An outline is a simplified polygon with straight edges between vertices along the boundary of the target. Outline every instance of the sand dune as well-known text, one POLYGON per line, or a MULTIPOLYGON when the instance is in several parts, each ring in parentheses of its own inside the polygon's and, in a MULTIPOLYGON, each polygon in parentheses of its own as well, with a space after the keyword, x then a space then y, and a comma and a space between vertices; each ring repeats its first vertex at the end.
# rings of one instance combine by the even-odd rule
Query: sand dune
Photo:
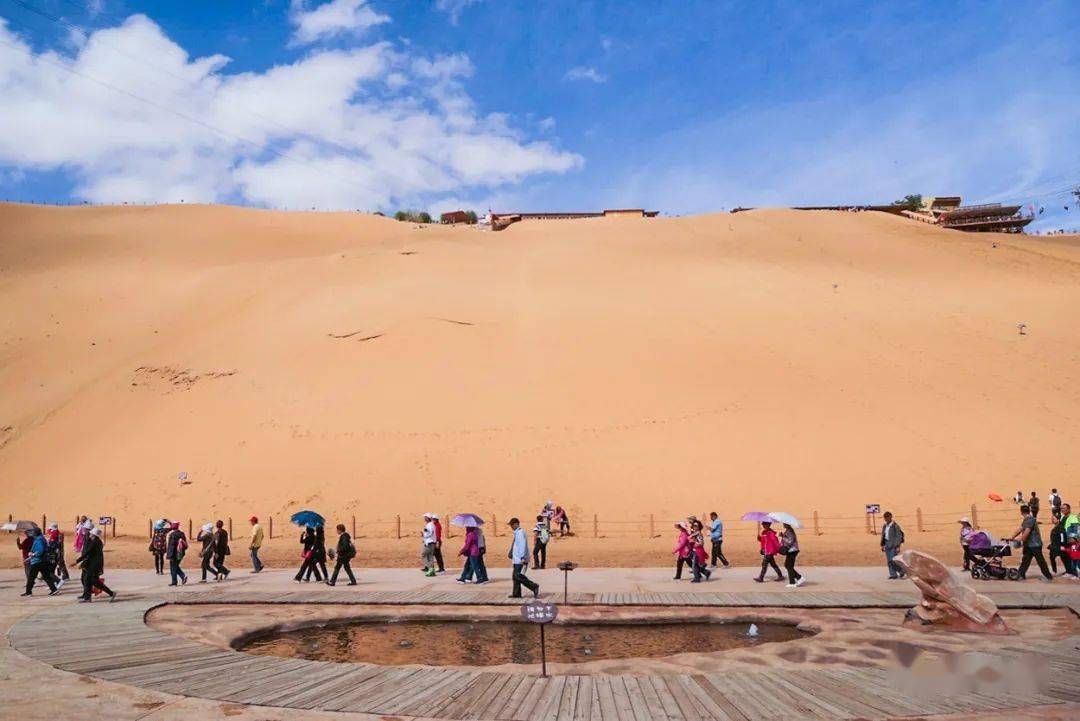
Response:
POLYGON ((632 519, 653 511, 660 517, 716 506, 735 512, 758 507, 857 515, 864 502, 952 510, 997 491, 1077 489, 1075 457, 1080 435, 1080 246, 1028 238, 962 235, 886 215, 771 210, 676 219, 523 222, 495 235, 470 228, 424 228, 363 214, 282 213, 219 207, 89 208, 58 209, 5 205, 0 213, 0 510, 20 515, 114 514, 129 517, 281 513, 305 505, 372 518, 434 509, 528 514, 546 497, 561 499, 573 513, 632 519))

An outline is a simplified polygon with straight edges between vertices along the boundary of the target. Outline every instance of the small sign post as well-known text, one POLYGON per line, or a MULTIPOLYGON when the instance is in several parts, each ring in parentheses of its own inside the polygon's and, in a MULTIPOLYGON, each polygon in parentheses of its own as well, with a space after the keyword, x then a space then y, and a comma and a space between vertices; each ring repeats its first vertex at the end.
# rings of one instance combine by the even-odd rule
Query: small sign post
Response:
POLYGON ((880 504, 865 504, 865 513, 870 516, 872 525, 872 532, 876 534, 876 515, 880 513, 880 504))
POLYGON ((109 516, 100 516, 99 518, 98 525, 104 526, 108 526, 113 524, 113 517, 109 516))
POLYGON ((558 569, 564 572, 564 603, 568 603, 568 576, 569 572, 574 570, 578 565, 570 561, 562 561, 557 566, 558 569))
POLYGON ((555 604, 536 601, 532 601, 521 606, 521 615, 526 621, 539 624, 540 628, 541 662, 542 666, 541 677, 547 677, 546 666, 545 626, 555 620, 558 614, 558 609, 555 604))

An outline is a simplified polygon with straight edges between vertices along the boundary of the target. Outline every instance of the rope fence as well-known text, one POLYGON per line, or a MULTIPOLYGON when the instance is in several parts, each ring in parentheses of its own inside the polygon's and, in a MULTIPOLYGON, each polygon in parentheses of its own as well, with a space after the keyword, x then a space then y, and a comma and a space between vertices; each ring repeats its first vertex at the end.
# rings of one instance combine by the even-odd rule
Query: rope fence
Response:
MULTIPOLYGON (((895 520, 909 533, 935 532, 956 527, 960 517, 968 517, 976 529, 990 526, 1019 525, 1020 519, 1016 504, 979 508, 975 503, 960 511, 925 511, 920 507, 911 510, 891 509, 895 520)), ((687 518, 668 518, 646 513, 635 519, 601 518, 598 513, 570 517, 570 535, 589 538, 656 538, 672 534, 675 525, 687 518)), ((329 529, 342 522, 355 539, 378 538, 399 539, 420 537, 422 528, 422 518, 412 514, 378 518, 360 518, 352 514, 343 517, 331 516, 326 519, 329 529)), ((793 514, 803 523, 803 531, 819 535, 838 532, 880 533, 883 521, 880 515, 823 515, 815 511, 793 514)), ((223 521, 230 537, 248 537, 249 515, 180 519, 181 527, 192 538, 195 530, 207 522, 223 521)), ((114 516, 97 516, 94 523, 108 519, 105 525, 108 536, 153 534, 153 520, 124 519, 126 535, 118 533, 120 519, 114 516)), ((268 515, 258 516, 268 540, 298 533, 287 515, 268 515)), ((756 535, 758 525, 735 517, 721 517, 725 537, 756 535)), ((484 516, 487 536, 498 537, 509 535, 506 525, 512 514, 489 514, 484 516)), ((465 531, 448 523, 455 514, 445 513, 440 516, 444 538, 462 537, 465 531)), ((532 531, 535 516, 519 516, 526 531, 532 531)), ((8 521, 37 519, 37 515, 19 516, 8 514, 8 521)), ((709 512, 694 514, 708 528, 709 512)), ((1044 524, 1051 516, 1048 508, 1040 511, 1040 519, 1044 524)), ((48 514, 40 514, 41 528, 49 522, 48 514)), ((75 518, 66 530, 71 530, 79 519, 75 518)), ((560 529, 552 528, 553 535, 558 535, 560 529)))

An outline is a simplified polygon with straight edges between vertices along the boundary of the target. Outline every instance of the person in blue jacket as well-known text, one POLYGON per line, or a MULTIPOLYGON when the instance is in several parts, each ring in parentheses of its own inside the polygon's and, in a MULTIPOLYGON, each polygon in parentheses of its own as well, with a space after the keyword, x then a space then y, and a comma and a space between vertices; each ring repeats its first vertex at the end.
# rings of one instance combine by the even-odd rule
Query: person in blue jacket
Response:
POLYGON ((35 527, 26 532, 28 537, 33 539, 27 562, 29 569, 27 577, 25 591, 21 596, 31 596, 33 587, 38 576, 40 575, 48 587, 51 596, 59 593, 52 570, 56 562, 55 557, 50 557, 48 544, 40 529, 35 527))
POLYGON ((718 560, 726 568, 730 566, 729 562, 723 554, 722 550, 723 536, 723 524, 716 512, 710 512, 710 519, 711 560, 711 566, 716 568, 718 560))

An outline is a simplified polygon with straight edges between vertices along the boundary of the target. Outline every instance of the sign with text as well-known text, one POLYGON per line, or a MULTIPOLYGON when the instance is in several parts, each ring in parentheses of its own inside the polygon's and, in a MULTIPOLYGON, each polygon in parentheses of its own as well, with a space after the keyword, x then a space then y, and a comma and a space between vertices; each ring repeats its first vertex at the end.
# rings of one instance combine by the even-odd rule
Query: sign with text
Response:
POLYGON ((100 516, 99 519, 98 524, 103 526, 108 525, 113 525, 113 517, 107 516, 100 516))
POLYGON ((558 614, 558 609, 556 604, 533 601, 521 606, 521 616, 527 621, 535 623, 544 624, 550 623, 556 619, 558 614))
POLYGON ((880 513, 880 504, 865 504, 866 514, 876 514, 880 513))

